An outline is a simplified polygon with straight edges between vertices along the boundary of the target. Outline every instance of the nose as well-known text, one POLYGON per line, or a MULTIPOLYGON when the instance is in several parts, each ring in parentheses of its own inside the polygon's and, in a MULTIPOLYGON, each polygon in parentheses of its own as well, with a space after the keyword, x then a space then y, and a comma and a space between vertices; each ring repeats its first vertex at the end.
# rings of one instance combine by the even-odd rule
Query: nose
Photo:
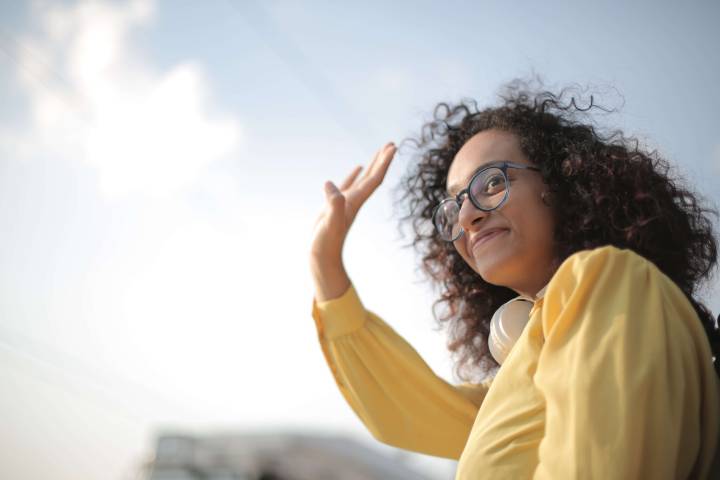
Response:
POLYGON ((481 222, 484 218, 491 213, 478 209, 470 200, 466 194, 462 199, 461 207, 458 216, 458 222, 463 231, 468 232, 477 227, 477 224, 481 222))

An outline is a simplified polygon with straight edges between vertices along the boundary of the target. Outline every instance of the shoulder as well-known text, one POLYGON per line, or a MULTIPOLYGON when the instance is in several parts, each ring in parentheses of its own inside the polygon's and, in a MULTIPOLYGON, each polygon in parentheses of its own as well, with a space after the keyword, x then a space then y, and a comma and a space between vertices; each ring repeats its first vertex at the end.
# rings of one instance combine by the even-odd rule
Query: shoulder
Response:
POLYGON ((590 250, 578 251, 564 260, 552 278, 548 286, 548 290, 560 288, 564 289, 585 286, 605 286, 610 287, 628 283, 626 277, 632 277, 635 281, 646 282, 651 277, 672 283, 652 262, 634 251, 629 249, 621 249, 611 245, 607 245, 590 250))
POLYGON ((673 311, 684 316, 695 317, 694 310, 685 295, 674 282, 650 261, 632 250, 622 249, 612 246, 604 246, 599 248, 577 252, 569 257, 562 263, 549 283, 543 303, 544 319, 544 327, 546 334, 562 317, 567 321, 572 321, 587 315, 601 316, 607 318, 617 318, 629 315, 639 318, 649 319, 673 311))
POLYGON ((548 285, 548 292, 559 289, 564 290, 580 288, 605 289, 616 290, 622 288, 636 290, 650 284, 658 287, 679 289, 672 280, 668 277, 651 261, 632 250, 619 248, 611 245, 607 245, 593 249, 576 252, 564 260, 558 268, 548 285))

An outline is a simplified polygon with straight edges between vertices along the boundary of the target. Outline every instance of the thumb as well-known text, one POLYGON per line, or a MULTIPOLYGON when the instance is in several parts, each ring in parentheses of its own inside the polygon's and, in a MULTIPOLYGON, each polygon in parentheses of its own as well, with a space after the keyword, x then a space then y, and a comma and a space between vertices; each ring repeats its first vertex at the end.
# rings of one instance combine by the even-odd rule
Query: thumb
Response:
POLYGON ((345 198, 338 188, 331 181, 327 181, 324 186, 327 201, 330 206, 330 213, 331 221, 336 219, 340 215, 344 216, 345 198))

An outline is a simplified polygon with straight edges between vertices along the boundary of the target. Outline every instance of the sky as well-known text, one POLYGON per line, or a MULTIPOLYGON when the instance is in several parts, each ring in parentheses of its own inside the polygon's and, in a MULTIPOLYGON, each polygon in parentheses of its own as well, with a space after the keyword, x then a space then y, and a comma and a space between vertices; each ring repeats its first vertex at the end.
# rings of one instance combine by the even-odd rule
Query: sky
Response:
MULTIPOLYGON (((0 2, 0 369, 0 477, 24 479, 127 479, 150 454, 158 432, 285 431, 340 432, 371 443, 370 436, 343 400, 322 357, 310 313, 313 293, 308 261, 313 224, 324 203, 323 181, 340 181, 355 165, 365 164, 383 143, 415 136, 438 102, 472 98, 490 106, 503 82, 538 73, 551 89, 577 83, 606 93, 600 100, 620 111, 597 118, 602 125, 623 130, 659 152, 711 203, 720 204, 720 56, 720 4, 711 1, 565 2, 355 2, 216 0, 205 2, 146 0, 116 1, 0 2)), ((345 265, 364 303, 408 339, 438 374, 453 382, 452 363, 432 316, 433 291, 417 271, 417 258, 398 235, 392 190, 412 161, 411 152, 401 149, 384 183, 359 214, 345 248, 345 265)), ((720 313, 720 281, 709 284, 704 297, 715 314, 720 313)), ((436 472, 448 472, 451 466, 429 459, 415 459, 436 472)))

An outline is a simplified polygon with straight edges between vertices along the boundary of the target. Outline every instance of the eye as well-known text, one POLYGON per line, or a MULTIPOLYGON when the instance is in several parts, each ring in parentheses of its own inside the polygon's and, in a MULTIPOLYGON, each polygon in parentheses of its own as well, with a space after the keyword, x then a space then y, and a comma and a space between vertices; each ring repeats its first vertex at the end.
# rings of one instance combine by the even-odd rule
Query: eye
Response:
POLYGON ((484 183, 483 188, 483 193, 487 195, 493 195, 504 191, 505 187, 505 180, 504 176, 500 173, 496 173, 487 177, 484 183))

